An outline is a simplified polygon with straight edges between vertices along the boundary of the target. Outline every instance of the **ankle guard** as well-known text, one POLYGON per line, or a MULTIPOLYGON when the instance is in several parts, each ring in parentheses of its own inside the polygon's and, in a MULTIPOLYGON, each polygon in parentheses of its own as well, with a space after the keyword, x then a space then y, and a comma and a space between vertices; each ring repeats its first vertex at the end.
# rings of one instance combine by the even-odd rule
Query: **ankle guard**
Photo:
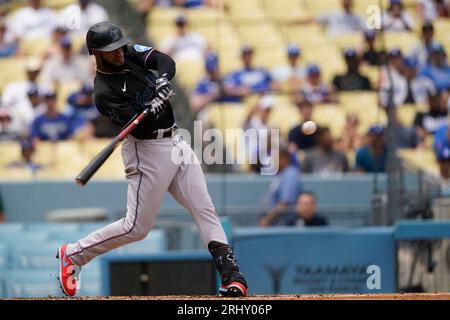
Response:
POLYGON ((221 280, 222 284, 226 286, 235 281, 242 283, 247 289, 247 285, 243 275, 239 271, 239 267, 236 259, 230 246, 229 245, 213 241, 208 244, 208 248, 213 258, 215 264, 218 271, 221 276, 221 280))

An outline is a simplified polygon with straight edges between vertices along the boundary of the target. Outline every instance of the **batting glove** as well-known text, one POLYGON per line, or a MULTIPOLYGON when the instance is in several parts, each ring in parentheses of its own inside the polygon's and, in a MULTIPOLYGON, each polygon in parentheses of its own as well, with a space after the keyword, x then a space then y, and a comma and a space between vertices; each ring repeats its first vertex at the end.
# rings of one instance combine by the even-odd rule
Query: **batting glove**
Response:
POLYGON ((171 85, 167 78, 163 76, 163 77, 157 79, 156 82, 156 93, 159 98, 163 100, 168 100, 174 93, 172 89, 171 85))

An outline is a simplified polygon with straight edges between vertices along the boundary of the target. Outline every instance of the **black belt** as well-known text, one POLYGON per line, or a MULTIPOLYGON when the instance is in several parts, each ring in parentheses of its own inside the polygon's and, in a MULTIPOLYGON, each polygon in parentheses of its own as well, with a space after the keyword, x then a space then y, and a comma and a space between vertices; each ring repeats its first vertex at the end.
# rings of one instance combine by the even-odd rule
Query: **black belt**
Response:
POLYGON ((169 128, 156 130, 152 132, 148 138, 149 139, 159 139, 171 137, 173 133, 178 127, 174 125, 174 126, 169 128))

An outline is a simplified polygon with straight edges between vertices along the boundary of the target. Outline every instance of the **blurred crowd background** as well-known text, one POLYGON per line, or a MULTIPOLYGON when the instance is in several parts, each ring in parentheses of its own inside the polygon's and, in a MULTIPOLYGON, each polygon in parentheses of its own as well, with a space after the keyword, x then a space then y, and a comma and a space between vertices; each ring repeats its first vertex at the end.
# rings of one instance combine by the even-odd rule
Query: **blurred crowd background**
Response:
MULTIPOLYGON (((332 0, 328 1, 294 0, 273 1, 265 0, 130 0, 142 22, 142 33, 151 45, 171 55, 177 63, 177 81, 186 97, 177 116, 179 122, 188 119, 201 120, 204 128, 280 129, 281 136, 280 148, 289 152, 292 163, 305 173, 325 174, 348 172, 386 172, 386 131, 389 90, 392 82, 395 125, 394 143, 400 157, 446 179, 450 178, 450 147, 448 125, 450 70, 447 53, 450 48, 449 2, 445 0, 396 0, 382 1, 385 9, 382 13, 383 30, 367 28, 370 5, 378 5, 378 1, 332 0), (307 136, 301 130, 302 123, 314 120, 320 127, 313 135, 307 136)), ((101 139, 115 136, 119 131, 98 113, 93 102, 93 81, 95 66, 84 45, 85 33, 91 24, 110 19, 106 9, 94 1, 47 0, 13 1, 2 0, 0 14, 0 146, 1 176, 6 178, 47 177, 71 177, 105 142, 101 139)), ((247 155, 255 164, 225 167, 232 171, 259 172, 266 162, 258 157, 259 146, 247 155)), ((119 161, 112 161, 104 171, 106 176, 120 177, 119 161)), ((269 155, 273 147, 270 142, 265 147, 269 155)), ((206 171, 222 170, 207 165, 206 171)))

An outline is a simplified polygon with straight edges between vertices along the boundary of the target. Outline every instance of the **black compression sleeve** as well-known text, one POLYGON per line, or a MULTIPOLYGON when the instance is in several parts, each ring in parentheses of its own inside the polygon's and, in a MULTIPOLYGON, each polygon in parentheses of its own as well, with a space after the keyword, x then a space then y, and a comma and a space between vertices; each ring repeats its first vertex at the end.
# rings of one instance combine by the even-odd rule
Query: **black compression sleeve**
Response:
POLYGON ((158 71, 160 77, 165 74, 167 79, 170 80, 174 77, 176 70, 176 65, 174 60, 168 55, 156 50, 153 50, 148 57, 146 64, 146 68, 158 71))

